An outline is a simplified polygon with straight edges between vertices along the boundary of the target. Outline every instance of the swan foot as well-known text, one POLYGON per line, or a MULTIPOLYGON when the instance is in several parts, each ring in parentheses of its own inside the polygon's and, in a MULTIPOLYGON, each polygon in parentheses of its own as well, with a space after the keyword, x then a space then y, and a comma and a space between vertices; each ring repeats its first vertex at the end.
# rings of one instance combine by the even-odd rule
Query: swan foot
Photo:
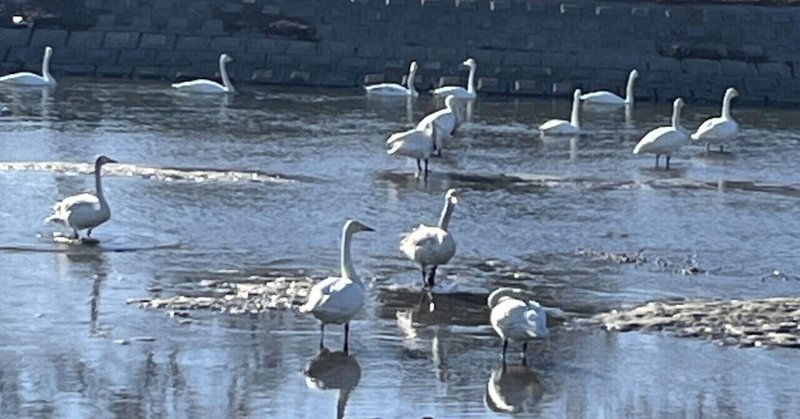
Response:
POLYGON ((437 266, 433 266, 435 267, 432 267, 427 278, 426 282, 426 286, 430 288, 434 288, 435 282, 435 278, 437 266))
POLYGON ((80 238, 81 238, 77 229, 73 229, 73 234, 72 238, 76 240, 80 240, 80 238))
POLYGON ((521 356, 523 365, 527 365, 527 359, 526 355, 527 347, 527 342, 524 342, 522 348, 521 356))

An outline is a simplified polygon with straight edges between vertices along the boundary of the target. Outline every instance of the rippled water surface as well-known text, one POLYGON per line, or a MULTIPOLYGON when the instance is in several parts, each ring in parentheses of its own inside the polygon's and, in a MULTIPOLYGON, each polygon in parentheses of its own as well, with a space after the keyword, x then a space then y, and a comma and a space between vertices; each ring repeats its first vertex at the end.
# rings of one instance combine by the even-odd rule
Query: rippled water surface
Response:
MULTIPOLYGON (((706 154, 700 145, 687 146, 672 160, 673 170, 654 170, 652 157, 631 155, 634 144, 648 129, 669 123, 670 103, 641 103, 626 122, 625 113, 588 110, 582 114, 587 136, 541 140, 534 127, 552 117, 569 117, 570 100, 479 98, 442 159, 433 159, 427 184, 413 176, 413 163, 385 155, 385 138, 439 106, 424 96, 413 103, 368 101, 358 92, 241 87, 242 93, 230 98, 182 96, 157 83, 66 79, 56 90, 0 90, 0 99, 15 115, 0 118, 0 277, 0 417, 337 417, 492 417, 508 409, 548 417, 796 417, 800 409, 796 391, 800 352, 787 349, 746 349, 657 334, 609 332, 575 323, 594 314, 653 299, 681 297, 738 298, 796 295, 800 273, 798 213, 799 111, 733 107, 742 131, 723 153, 706 154), (238 315, 204 311, 183 319, 127 302, 134 299, 197 294, 207 280, 244 281, 262 277, 317 278, 338 274, 338 243, 342 222, 353 216, 378 230, 354 237, 355 266, 369 286, 367 309, 352 323, 351 356, 317 351, 318 322, 289 309, 238 315), (529 369, 519 365, 515 347, 508 370, 499 368, 500 341, 487 325, 486 294, 501 284, 530 289, 544 304, 564 309, 570 320, 552 327, 552 338, 529 347, 529 369), (439 272, 441 286, 430 299, 420 292, 419 271, 396 250, 401 234, 422 222, 435 223, 446 191, 455 186, 462 194, 450 227, 459 245, 455 258, 439 272), (60 227, 42 223, 56 199, 93 188, 91 161, 103 153, 122 163, 105 167, 104 186, 114 217, 95 231, 97 246, 58 244, 52 236, 60 227), (621 264, 599 257, 605 251, 640 255, 639 263, 621 264)), ((687 104, 684 125, 694 127, 720 109, 687 104)), ((334 350, 341 346, 341 327, 329 327, 327 341, 334 350)))

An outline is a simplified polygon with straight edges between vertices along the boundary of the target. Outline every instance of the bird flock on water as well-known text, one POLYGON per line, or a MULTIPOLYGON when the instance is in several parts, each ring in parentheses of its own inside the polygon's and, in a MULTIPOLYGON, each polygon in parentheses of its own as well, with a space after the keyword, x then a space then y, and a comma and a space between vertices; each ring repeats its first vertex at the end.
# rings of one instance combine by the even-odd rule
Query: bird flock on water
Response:
MULTIPOLYGON (((417 164, 417 176, 428 177, 430 157, 439 156, 462 122, 460 102, 476 100, 475 77, 477 63, 470 57, 461 64, 469 68, 467 86, 444 86, 431 91, 434 96, 444 97, 445 107, 422 118, 414 128, 391 134, 387 140, 387 154, 415 159, 417 164)), ((365 307, 366 287, 356 272, 350 250, 352 240, 355 233, 375 231, 360 221, 352 219, 344 223, 340 247, 341 257, 340 276, 330 277, 314 285, 309 292, 307 301, 299 308, 299 312, 311 314, 320 321, 320 348, 324 347, 325 324, 344 325, 344 353, 349 349, 349 322, 365 307)), ((731 100, 739 94, 732 86, 725 92, 720 116, 707 119, 693 134, 682 127, 680 117, 684 102, 681 98, 674 99, 671 125, 654 128, 644 135, 632 150, 634 154, 654 154, 657 168, 661 156, 665 156, 665 168, 669 169, 670 159, 680 147, 692 140, 706 144, 707 152, 714 145, 722 153, 726 141, 738 134, 738 124, 730 115, 731 100)), ((502 357, 504 364, 509 341, 521 343, 523 363, 528 342, 548 336, 547 310, 521 289, 503 287, 490 292, 487 301, 490 312, 490 323, 503 342, 502 357)), ((431 289, 435 286, 437 268, 448 263, 456 253, 456 243, 448 228, 453 213, 459 202, 458 190, 449 189, 444 196, 444 204, 438 223, 432 226, 423 224, 406 234, 399 244, 399 251, 420 267, 423 288, 431 289)), ((102 166, 118 161, 101 155, 94 163, 95 192, 67 197, 54 205, 53 213, 44 220, 61 224, 73 230, 72 238, 79 242, 97 241, 91 236, 93 229, 111 219, 111 209, 103 194, 101 178, 102 166), (78 232, 84 230, 87 234, 83 239, 78 232)), ((581 103, 614 109, 621 106, 629 107, 634 104, 634 84, 640 73, 635 68, 629 75, 624 98, 609 91, 583 93, 579 88, 574 91, 570 120, 554 119, 545 122, 538 127, 541 135, 581 135, 580 113, 581 103)), ((234 59, 226 53, 219 57, 219 68, 222 84, 205 78, 172 84, 177 91, 207 94, 231 94, 236 92, 225 67, 234 59)), ((28 72, 16 73, 0 77, 0 85, 35 86, 56 86, 56 81, 50 72, 50 61, 54 50, 48 46, 44 52, 41 75, 28 72)), ((405 84, 381 83, 364 87, 368 96, 413 98, 419 95, 414 83, 419 64, 411 62, 405 84)))

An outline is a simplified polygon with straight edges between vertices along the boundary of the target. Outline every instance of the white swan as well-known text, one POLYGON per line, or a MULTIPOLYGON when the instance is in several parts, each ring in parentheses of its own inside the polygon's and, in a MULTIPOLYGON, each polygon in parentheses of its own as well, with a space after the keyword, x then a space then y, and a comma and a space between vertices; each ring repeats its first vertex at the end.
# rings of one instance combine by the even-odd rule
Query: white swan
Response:
POLYGON ((453 95, 459 99, 475 99, 476 95, 474 83, 475 73, 477 65, 474 59, 470 58, 465 61, 461 64, 470 68, 467 85, 466 89, 459 86, 444 86, 433 90, 432 93, 435 96, 442 96, 453 95))
POLYGON ((437 267, 447 263, 454 256, 456 249, 456 245, 452 236, 447 230, 452 213, 458 201, 457 189, 449 189, 445 195, 445 204, 437 226, 431 226, 421 225, 408 234, 402 240, 400 244, 400 251, 421 266, 422 278, 424 286, 433 288, 435 284, 435 276, 437 267), (425 272, 430 265, 430 272, 425 272))
POLYGON ((573 96, 573 102, 570 121, 558 119, 550 120, 539 126, 540 135, 573 135, 580 132, 580 128, 579 113, 581 93, 581 89, 576 89, 573 96))
POLYGON ((214 81, 204 79, 200 79, 177 83, 172 84, 172 87, 182 92, 205 93, 209 94, 218 93, 235 93, 235 89, 230 80, 226 68, 226 64, 233 61, 233 58, 227 54, 221 54, 219 60, 219 67, 220 73, 223 83, 222 85, 214 81))
POLYGON ((344 225, 342 233, 341 250, 341 277, 330 277, 314 285, 309 292, 307 302, 298 309, 302 313, 310 313, 321 322, 321 330, 320 349, 324 349, 324 328, 326 324, 344 324, 344 341, 343 352, 348 353, 349 321, 363 309, 365 301, 365 286, 355 272, 352 260, 350 246, 353 234, 364 231, 375 231, 357 220, 347 220, 344 225))
POLYGON ((525 353, 528 341, 549 336, 547 324, 547 315, 544 309, 538 302, 529 299, 525 292, 519 289, 503 287, 495 290, 488 296, 487 302, 491 310, 490 317, 491 325, 503 341, 502 359, 505 364, 507 346, 509 340, 523 343, 522 355, 523 363, 526 362, 525 353))
POLYGON ((53 214, 45 219, 45 222, 56 222, 73 229, 75 239, 80 239, 79 230, 88 229, 86 238, 91 239, 92 230, 110 219, 111 215, 110 208, 104 196, 101 181, 101 167, 107 163, 116 163, 117 161, 103 155, 96 158, 94 172, 96 194, 86 193, 68 197, 55 204, 53 208, 53 214))
POLYGON ((435 124, 438 132, 434 138, 434 146, 435 150, 440 157, 441 151, 445 146, 447 140, 452 137, 458 125, 458 119, 456 106, 457 100, 454 95, 448 95, 445 100, 445 108, 434 112, 424 117, 417 125, 417 130, 426 130, 431 124, 435 124))
POLYGON ((49 69, 50 65, 50 61, 53 51, 52 47, 48 46, 45 47, 44 56, 42 64, 42 76, 29 72, 20 72, 0 77, 0 84, 7 84, 29 86, 56 86, 56 81, 50 73, 49 69))
POLYGON ((669 169, 669 164, 671 156, 683 145, 689 141, 689 134, 680 124, 680 114, 685 102, 680 98, 676 98, 673 104, 672 125, 661 127, 654 129, 649 132, 638 142, 633 151, 634 154, 649 153, 656 154, 656 168, 658 165, 660 155, 666 155, 666 169, 669 169))
POLYGON ((417 165, 416 177, 422 174, 426 179, 428 174, 428 161, 434 150, 435 146, 434 139, 438 134, 438 126, 435 124, 430 124, 425 129, 415 128, 402 132, 392 134, 387 140, 388 149, 386 154, 410 157, 416 159, 417 165), (424 160, 424 172, 420 162, 424 160))
POLYGON ((731 117, 730 110, 730 105, 733 98, 738 96, 738 92, 735 88, 731 87, 726 90, 723 101, 721 115, 720 117, 710 118, 702 123, 695 133, 690 136, 692 140, 706 142, 706 150, 708 151, 711 145, 719 145, 719 151, 723 153, 724 142, 738 133, 738 125, 735 120, 731 117))
POLYGON ((394 97, 417 97, 419 94, 415 87, 414 81, 418 66, 416 62, 411 62, 406 82, 406 86, 394 83, 383 83, 367 86, 365 87, 367 95, 373 96, 394 97))
POLYGON ((615 105, 616 106, 629 105, 634 103, 634 83, 638 75, 638 71, 634 68, 629 75, 626 87, 626 96, 624 99, 614 93, 607 91, 601 91, 586 93, 581 96, 581 100, 589 104, 615 105))

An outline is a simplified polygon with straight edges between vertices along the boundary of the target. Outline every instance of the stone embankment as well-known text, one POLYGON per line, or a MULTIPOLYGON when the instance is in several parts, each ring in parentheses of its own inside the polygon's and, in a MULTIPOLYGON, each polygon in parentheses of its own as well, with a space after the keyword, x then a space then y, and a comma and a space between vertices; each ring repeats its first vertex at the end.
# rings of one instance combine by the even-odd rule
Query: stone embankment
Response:
POLYGON ((218 55, 225 51, 236 58, 229 67, 236 82, 349 87, 361 86, 365 79, 400 81, 411 60, 419 61, 418 83, 421 90, 444 83, 465 82, 466 71, 459 64, 468 56, 478 61, 478 89, 485 94, 568 95, 578 86, 585 90, 608 89, 622 93, 628 72, 635 67, 641 72, 635 92, 643 100, 669 100, 679 95, 690 101, 718 102, 727 86, 736 86, 742 94, 737 103, 768 104, 800 104, 800 79, 797 74, 800 9, 791 5, 775 6, 684 2, 480 0, 100 0, 17 0, 0 4, 0 75, 24 69, 37 71, 45 44, 55 47, 52 68, 55 75, 150 78, 169 80, 198 76, 209 77, 216 73, 218 55), (20 25, 12 23, 13 14, 26 18, 20 25))

